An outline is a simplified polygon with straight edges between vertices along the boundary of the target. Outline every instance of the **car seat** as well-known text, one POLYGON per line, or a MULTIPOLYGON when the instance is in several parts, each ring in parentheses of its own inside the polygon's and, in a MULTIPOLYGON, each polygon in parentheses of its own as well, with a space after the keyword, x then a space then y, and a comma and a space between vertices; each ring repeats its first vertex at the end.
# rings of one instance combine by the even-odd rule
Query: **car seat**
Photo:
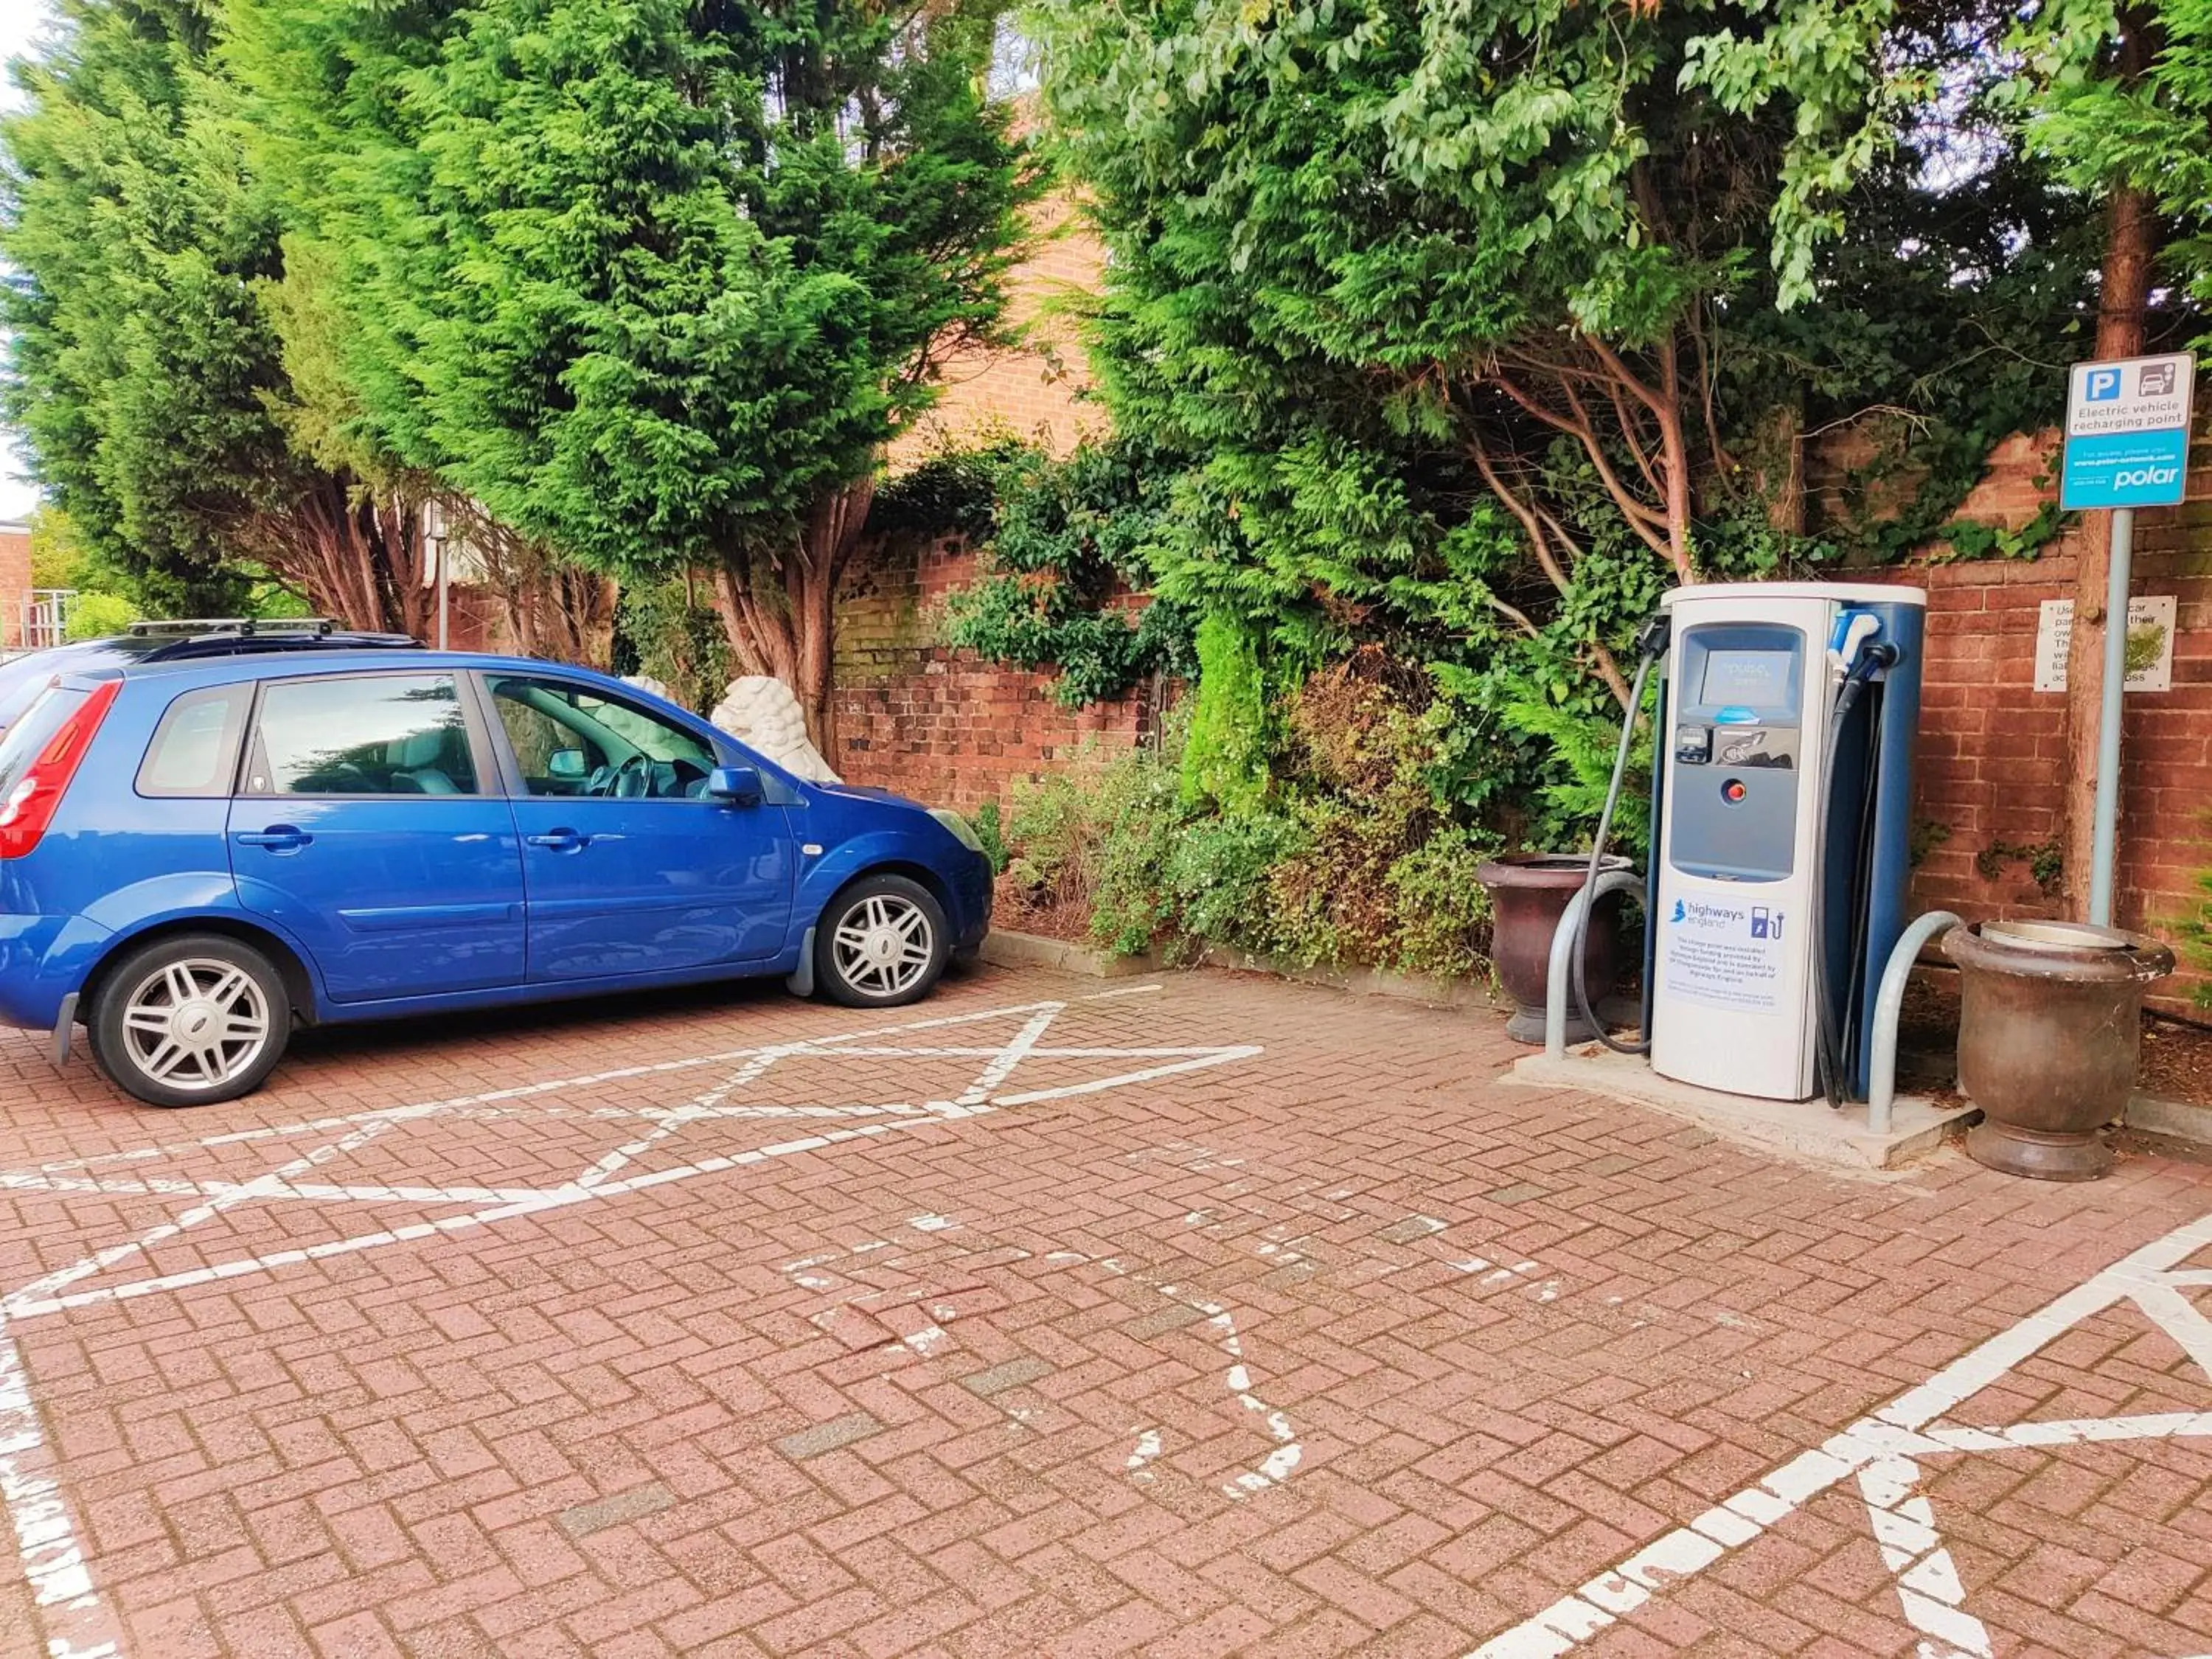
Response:
POLYGON ((453 795, 463 793, 441 763, 447 758, 451 729, 438 726, 394 740, 387 745, 386 761, 391 769, 392 793, 453 795))

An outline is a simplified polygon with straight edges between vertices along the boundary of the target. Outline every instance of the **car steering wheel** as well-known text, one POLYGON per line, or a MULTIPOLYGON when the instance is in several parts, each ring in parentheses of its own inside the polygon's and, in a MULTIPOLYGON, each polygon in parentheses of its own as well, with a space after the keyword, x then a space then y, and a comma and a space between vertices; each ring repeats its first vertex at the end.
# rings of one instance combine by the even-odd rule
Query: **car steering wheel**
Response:
POLYGON ((609 781, 608 793, 619 799, 635 799, 647 796, 652 793, 653 777, 653 763, 648 757, 637 753, 626 757, 615 767, 609 781))

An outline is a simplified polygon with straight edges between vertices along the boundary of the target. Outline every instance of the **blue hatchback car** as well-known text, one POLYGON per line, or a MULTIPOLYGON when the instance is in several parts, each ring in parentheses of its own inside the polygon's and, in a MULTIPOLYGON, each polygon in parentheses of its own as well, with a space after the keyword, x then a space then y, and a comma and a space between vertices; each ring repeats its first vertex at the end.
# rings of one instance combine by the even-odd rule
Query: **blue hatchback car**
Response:
POLYGON ((0 1020, 52 1032, 63 1060, 80 1022, 100 1068, 139 1100, 173 1107, 232 1098, 256 1088, 278 1062, 295 1028, 756 975, 787 975, 793 989, 858 1006, 901 1006, 927 994, 953 955, 979 945, 988 925, 992 871, 974 835, 960 819, 877 791, 802 781, 696 717, 606 676, 530 660, 401 648, 137 664, 56 676, 0 739, 0 1020))

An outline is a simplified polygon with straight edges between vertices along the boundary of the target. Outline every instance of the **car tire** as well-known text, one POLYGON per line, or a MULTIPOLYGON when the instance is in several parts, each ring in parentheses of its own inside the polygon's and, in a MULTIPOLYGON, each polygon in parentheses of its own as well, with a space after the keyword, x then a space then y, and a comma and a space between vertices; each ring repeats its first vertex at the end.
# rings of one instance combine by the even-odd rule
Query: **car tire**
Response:
POLYGON ((100 1068, 117 1086, 143 1103, 169 1109, 236 1099, 258 1088, 283 1057, 292 1030, 292 1003, 282 977, 265 954, 240 940, 221 933, 167 936, 127 953, 102 974, 86 1022, 93 1055, 100 1068))
POLYGON ((950 956, 950 927, 941 905, 926 887, 907 878, 891 873, 863 877, 840 891, 824 909, 817 924, 815 975, 817 987, 831 1000, 846 1006, 875 1008, 903 1006, 927 995, 941 976, 950 956))

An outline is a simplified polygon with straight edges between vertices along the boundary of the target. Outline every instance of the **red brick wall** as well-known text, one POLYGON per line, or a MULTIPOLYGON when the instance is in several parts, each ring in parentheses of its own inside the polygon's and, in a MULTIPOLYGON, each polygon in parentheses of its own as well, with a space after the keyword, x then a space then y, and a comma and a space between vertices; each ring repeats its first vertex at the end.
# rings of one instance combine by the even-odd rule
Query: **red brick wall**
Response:
MULTIPOLYGON (((1971 919, 2061 915, 2060 900, 2038 888, 2027 855, 1994 859, 1988 875, 1978 866, 1999 842, 2033 849, 2062 836, 2065 696, 2032 690, 2039 603, 2071 595, 2075 562, 2065 538, 2034 560, 1917 563, 1893 574, 1929 589, 1930 603, 1923 728, 1916 759, 1916 816, 1925 851, 1915 875, 1914 908, 1948 908, 1971 919)), ((994 667, 939 644, 943 597, 973 577, 974 556, 957 542, 892 549, 851 580, 840 614, 837 768, 848 779, 963 808, 1007 798, 1014 783, 1135 744, 1152 716, 1142 697, 1082 711, 1061 708, 1039 676, 994 667)), ((2164 935, 2200 903, 2196 872, 2212 866, 2212 442, 2198 446, 2188 507, 2137 515, 2135 593, 2178 597, 2172 690, 2127 696, 2117 911, 2123 924, 2164 935)), ((2037 512, 2051 441, 2012 439, 1993 453, 1989 477, 1962 510, 1966 517, 2020 524, 2037 512)))
POLYGON ((848 578, 839 615, 836 703, 837 740, 830 764, 849 781, 889 788, 929 803, 970 809, 987 801, 1006 802, 1016 783, 1130 748, 1147 728, 1149 712, 1142 697, 1073 710, 1054 702, 1042 676, 997 667, 940 644, 942 599, 975 575, 975 556, 957 540, 924 544, 893 543, 848 578))
MULTIPOLYGON (((1916 566, 1898 574, 1929 588, 1930 605, 1923 730, 1916 759, 1917 818, 1948 834, 1928 849, 1915 875, 1915 908, 1954 909, 1969 919, 2062 915, 2060 901, 2039 890, 2023 859, 2007 860, 1985 876, 1976 860, 1997 842, 2030 847, 2063 839, 2066 694, 2033 690, 2035 640, 2041 600, 2072 597, 2075 563, 2069 536, 2031 562, 1991 561, 1916 566)), ((2133 593, 2178 598, 2172 691, 2128 693, 2125 698, 2116 912, 2122 925, 2169 936, 2175 921, 2199 908, 2196 873, 2212 866, 2212 443, 2199 441, 2185 507, 2137 514, 2133 593)), ((2043 498, 2035 483, 2053 440, 2014 438, 1992 454, 1990 477, 1965 509, 1967 516, 2018 524, 2033 515, 2043 498)))
POLYGON ((31 540, 28 530, 11 526, 0 527, 0 647, 15 647, 22 643, 24 604, 31 586, 31 540))

